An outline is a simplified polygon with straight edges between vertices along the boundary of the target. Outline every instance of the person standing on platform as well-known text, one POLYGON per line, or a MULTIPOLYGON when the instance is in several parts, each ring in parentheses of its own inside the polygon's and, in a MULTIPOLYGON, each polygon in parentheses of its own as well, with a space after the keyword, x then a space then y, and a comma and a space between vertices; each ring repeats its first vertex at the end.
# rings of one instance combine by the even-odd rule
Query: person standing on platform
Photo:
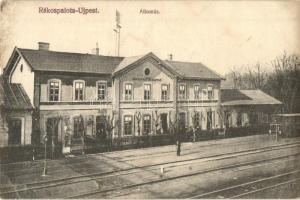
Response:
POLYGON ((182 137, 185 132, 185 127, 182 126, 182 124, 179 128, 179 132, 178 130, 176 139, 177 151, 177 156, 180 156, 181 152, 181 149, 182 137))
POLYGON ((181 150, 181 140, 180 135, 182 134, 178 134, 176 143, 177 147, 177 156, 180 156, 181 150))

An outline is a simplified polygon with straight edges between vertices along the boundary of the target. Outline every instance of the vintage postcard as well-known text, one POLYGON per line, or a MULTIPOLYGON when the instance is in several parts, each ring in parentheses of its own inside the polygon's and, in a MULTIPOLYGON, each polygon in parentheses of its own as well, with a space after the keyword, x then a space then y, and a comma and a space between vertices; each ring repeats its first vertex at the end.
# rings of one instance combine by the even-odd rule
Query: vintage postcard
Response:
POLYGON ((236 198, 241 199, 286 198, 300 198, 300 5, 300 1, 168 1, 164 0, 150 1, 74 1, 0 0, 0 198, 5 199, 50 199, 54 198, 123 199, 207 199, 236 198))

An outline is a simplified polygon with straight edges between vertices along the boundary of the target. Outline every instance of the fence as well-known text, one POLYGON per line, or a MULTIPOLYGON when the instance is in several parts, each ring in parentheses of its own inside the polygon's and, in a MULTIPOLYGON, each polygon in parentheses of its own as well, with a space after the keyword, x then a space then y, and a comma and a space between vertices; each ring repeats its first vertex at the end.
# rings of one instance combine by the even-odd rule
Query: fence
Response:
MULTIPOLYGON (((131 136, 109 139, 102 140, 95 138, 87 137, 85 138, 84 153, 94 153, 112 151, 130 149, 144 148, 157 146, 170 145, 175 144, 175 139, 174 135, 170 134, 160 134, 154 135, 131 136)), ((239 137, 252 135, 259 134, 264 134, 268 133, 269 125, 262 125, 264 126, 252 127, 241 127, 229 128, 225 130, 221 129, 207 130, 199 130, 194 133, 190 130, 183 134, 182 142, 202 141, 209 140, 226 138, 239 137)), ((8 147, 0 148, 0 155, 1 163, 21 161, 28 160, 32 160, 33 155, 34 153, 35 159, 43 159, 44 153, 44 148, 43 143, 39 145, 35 146, 28 145, 30 146, 8 147)), ((54 152, 49 145, 47 151, 47 158, 53 158, 51 159, 62 157, 61 145, 57 145, 54 152)))

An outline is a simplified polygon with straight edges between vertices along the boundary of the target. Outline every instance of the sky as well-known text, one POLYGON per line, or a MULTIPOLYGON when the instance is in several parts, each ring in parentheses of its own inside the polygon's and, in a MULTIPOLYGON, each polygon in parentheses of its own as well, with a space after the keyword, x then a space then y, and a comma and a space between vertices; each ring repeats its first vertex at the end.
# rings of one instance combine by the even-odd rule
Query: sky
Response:
POLYGON ((50 50, 57 51, 87 53, 92 53, 91 49, 95 47, 98 41, 101 55, 115 55, 115 15, 116 9, 121 13, 121 31, 120 56, 131 56, 140 55, 152 52, 162 59, 167 59, 169 54, 173 54, 173 60, 196 62, 200 62, 219 73, 223 75, 234 67, 253 65, 258 62, 268 64, 271 60, 285 52, 300 54, 300 1, 165 1, 56 1, 10 1, 0 0, 2 7, 0 15, 0 34, 1 38, 0 45, 1 52, 0 67, 5 66, 14 47, 37 49, 39 41, 50 43, 50 50), (38 13, 40 8, 73 8, 84 7, 90 9, 97 8, 99 13, 83 15, 78 13, 70 14, 38 13), (157 10, 160 14, 141 14, 140 9, 157 10))

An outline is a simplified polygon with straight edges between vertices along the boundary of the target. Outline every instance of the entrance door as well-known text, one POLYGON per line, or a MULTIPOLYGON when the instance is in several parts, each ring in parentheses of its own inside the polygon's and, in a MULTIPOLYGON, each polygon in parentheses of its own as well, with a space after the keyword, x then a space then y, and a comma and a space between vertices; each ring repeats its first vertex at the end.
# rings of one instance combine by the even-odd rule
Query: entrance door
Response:
POLYGON ((105 133, 106 127, 106 116, 102 115, 98 116, 96 118, 96 135, 98 139, 100 139, 104 140, 106 137, 106 131, 105 133))
POLYGON ((179 125, 181 128, 185 128, 186 126, 186 117, 185 113, 179 113, 179 125))
POLYGON ((167 133, 168 129, 167 119, 167 115, 168 114, 164 113, 160 115, 161 122, 163 134, 167 133))
POLYGON ((212 128, 212 113, 213 112, 209 111, 207 113, 207 130, 211 130, 212 128))
POLYGON ((59 119, 57 118, 48 118, 46 123, 47 129, 47 144, 48 146, 51 150, 51 154, 52 158, 54 158, 56 153, 59 153, 56 151, 59 151, 58 138, 58 127, 59 119))
POLYGON ((8 125, 9 131, 8 144, 11 145, 17 145, 21 144, 21 133, 22 123, 21 119, 11 119, 10 121, 9 119, 8 125))

